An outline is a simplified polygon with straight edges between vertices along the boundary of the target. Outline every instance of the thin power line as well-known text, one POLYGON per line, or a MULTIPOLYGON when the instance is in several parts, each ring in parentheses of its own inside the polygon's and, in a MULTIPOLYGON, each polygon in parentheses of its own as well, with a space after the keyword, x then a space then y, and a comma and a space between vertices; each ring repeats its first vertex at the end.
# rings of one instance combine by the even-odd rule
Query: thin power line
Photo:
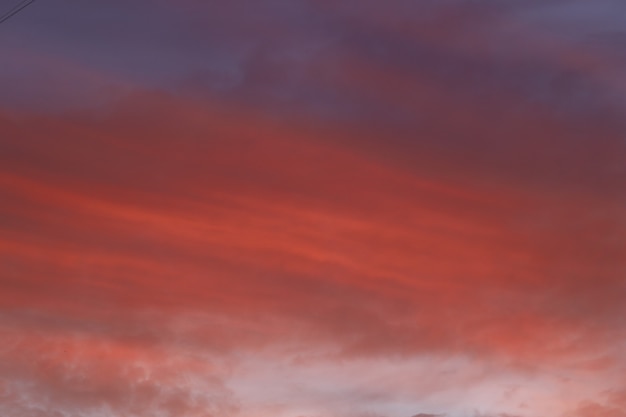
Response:
POLYGON ((31 4, 36 0, 23 0, 11 9, 0 16, 0 24, 4 23, 4 22, 12 17, 31 4))
POLYGON ((23 6, 26 6, 29 0, 21 0, 18 4, 12 7, 12 8, 0 15, 0 23, 1 23, 7 20, 21 10, 23 6))
POLYGON ((27 6, 26 2, 27 3, 29 3, 33 0, 20 0, 18 4, 17 4, 7 11, 0 15, 0 19, 4 19, 11 16, 20 11, 23 7, 27 6))
POLYGON ((35 1, 33 0, 22 0, 22 1, 12 8, 0 16, 0 24, 4 22, 9 19, 35 1))

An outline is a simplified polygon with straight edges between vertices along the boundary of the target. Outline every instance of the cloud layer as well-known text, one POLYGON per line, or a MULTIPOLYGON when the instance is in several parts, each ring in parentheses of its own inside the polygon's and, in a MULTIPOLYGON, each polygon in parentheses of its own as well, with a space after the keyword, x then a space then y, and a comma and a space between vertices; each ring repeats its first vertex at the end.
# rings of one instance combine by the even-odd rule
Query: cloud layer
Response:
POLYGON ((0 101, 0 332, 5 343, 0 349, 0 410, 4 416, 101 416, 470 417, 621 416, 626 413, 624 380, 626 233, 624 90, 624 62, 618 51, 622 26, 617 2, 483 2, 263 1, 222 4, 190 1, 91 5, 43 4, 12 19, 0 44, 12 59, 0 72, 7 93, 0 101))

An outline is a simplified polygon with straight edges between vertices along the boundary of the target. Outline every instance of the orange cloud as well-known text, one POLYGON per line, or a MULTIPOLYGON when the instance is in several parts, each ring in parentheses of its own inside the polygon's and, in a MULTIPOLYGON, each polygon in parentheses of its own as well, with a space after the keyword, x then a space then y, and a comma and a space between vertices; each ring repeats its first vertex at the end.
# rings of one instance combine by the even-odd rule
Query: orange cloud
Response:
MULTIPOLYGON (((527 188, 495 188, 468 181, 469 171, 462 180, 443 179, 435 172, 398 168, 372 156, 315 136, 333 131, 286 125, 232 109, 227 112, 191 102, 174 102, 163 98, 148 104, 134 100, 132 121, 126 114, 130 107, 120 107, 109 120, 82 119, 12 123, 15 135, 26 140, 4 144, 36 161, 45 151, 51 173, 42 172, 42 166, 23 163, 0 173, 3 194, 7 196, 5 214, 16 222, 7 226, 2 245, 5 262, 12 258, 13 277, 6 277, 6 302, 17 308, 30 308, 43 300, 61 306, 87 308, 95 296, 104 308, 175 308, 230 313, 289 315, 333 337, 346 337, 346 349, 353 351, 456 349, 493 350, 518 357, 549 352, 560 355, 578 333, 602 331, 602 327, 587 328, 568 310, 584 304, 596 310, 617 283, 614 271, 624 266, 621 256, 623 234, 618 209, 598 217, 611 203, 571 193, 558 198, 527 188), (587 293, 590 284, 600 279, 602 291, 597 301, 587 293), (45 127, 59 142, 43 142, 36 131, 45 127), (617 227, 610 236, 593 237, 599 227, 617 227), (177 124, 188 126, 174 141, 167 139, 177 124), (37 302, 29 306, 27 294, 37 295, 37 302), (537 346, 542 337, 552 342, 537 346), (247 120, 245 127, 234 121, 247 120), (92 137, 88 147, 82 140, 92 137)), ((605 306, 609 315, 619 307, 617 299, 605 306)))
POLYGON ((455 417, 622 416, 624 412, 624 273, 626 269, 625 158, 620 41, 609 25, 620 24, 616 2, 489 2, 403 2, 258 0, 218 4, 214 2, 111 2, 37 6, 18 25, 4 26, 0 133, 0 384, 0 416, 42 416, 337 417, 455 417))

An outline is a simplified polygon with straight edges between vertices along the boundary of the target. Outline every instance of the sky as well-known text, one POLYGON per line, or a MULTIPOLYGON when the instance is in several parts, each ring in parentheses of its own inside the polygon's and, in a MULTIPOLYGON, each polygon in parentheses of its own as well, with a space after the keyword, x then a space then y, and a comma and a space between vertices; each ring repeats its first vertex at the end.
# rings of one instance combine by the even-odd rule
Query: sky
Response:
MULTIPOLYGON (((0 416, 15 417, 626 417, 626 3, 620 0, 166 0, 102 1, 37 0, 0 27, 0 416)), ((2 12, 17 2, 0 0, 2 12)))

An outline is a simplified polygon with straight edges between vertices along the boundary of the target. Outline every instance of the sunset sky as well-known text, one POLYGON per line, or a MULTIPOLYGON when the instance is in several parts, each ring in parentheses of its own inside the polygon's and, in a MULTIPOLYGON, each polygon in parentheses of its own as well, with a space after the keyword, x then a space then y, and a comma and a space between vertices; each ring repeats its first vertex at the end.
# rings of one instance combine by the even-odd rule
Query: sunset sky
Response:
MULTIPOLYGON (((38 0, 0 26, 0 417, 626 417, 626 3, 622 0, 118 0, 98 1, 38 0)), ((20 2, 0 0, 2 13, 20 2)))

